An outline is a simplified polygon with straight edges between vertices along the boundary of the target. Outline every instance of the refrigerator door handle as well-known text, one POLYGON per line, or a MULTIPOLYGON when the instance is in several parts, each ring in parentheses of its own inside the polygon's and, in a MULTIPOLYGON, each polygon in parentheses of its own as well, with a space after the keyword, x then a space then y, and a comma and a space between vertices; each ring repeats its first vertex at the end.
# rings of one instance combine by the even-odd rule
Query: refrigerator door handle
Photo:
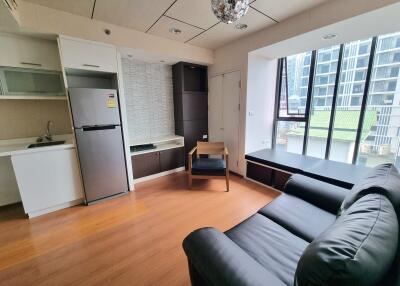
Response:
POLYGON ((116 125, 96 125, 94 126, 84 126, 82 127, 83 131, 95 131, 100 130, 115 129, 116 127, 116 125))

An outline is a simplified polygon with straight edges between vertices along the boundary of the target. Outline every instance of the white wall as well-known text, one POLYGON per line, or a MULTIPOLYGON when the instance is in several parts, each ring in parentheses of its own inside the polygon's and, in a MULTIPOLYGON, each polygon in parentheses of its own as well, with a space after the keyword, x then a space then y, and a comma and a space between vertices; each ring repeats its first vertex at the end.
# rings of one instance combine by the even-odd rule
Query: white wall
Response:
POLYGON ((272 139, 273 121, 274 107, 276 86, 277 64, 277 60, 270 60, 260 56, 254 55, 249 55, 248 66, 247 91, 247 105, 246 120, 245 153, 248 153, 267 148, 271 148, 272 139))

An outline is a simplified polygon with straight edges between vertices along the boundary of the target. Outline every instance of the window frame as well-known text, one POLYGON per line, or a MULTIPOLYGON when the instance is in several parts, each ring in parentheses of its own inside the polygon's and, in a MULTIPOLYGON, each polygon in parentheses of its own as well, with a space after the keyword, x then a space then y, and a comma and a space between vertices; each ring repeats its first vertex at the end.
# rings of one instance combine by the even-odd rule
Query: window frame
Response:
MULTIPOLYGON (((301 117, 297 114, 289 114, 289 104, 287 104, 287 113, 288 117, 283 117, 279 115, 280 107, 282 81, 282 75, 283 68, 286 68, 286 86, 287 96, 288 98, 287 65, 287 58, 279 58, 277 66, 277 74, 275 100, 273 127, 272 136, 272 148, 276 149, 277 131, 278 122, 283 121, 305 122, 305 130, 303 140, 303 146, 302 155, 307 155, 307 148, 309 133, 310 118, 311 120, 310 111, 312 101, 315 77, 315 71, 317 63, 317 50, 313 50, 311 56, 310 70, 309 77, 305 114, 301 117)), ((358 118, 358 123, 354 149, 351 164, 356 165, 360 147, 361 136, 369 93, 372 86, 371 80, 374 62, 378 58, 376 57, 378 37, 372 37, 371 48, 368 56, 367 69, 364 90, 361 96, 361 107, 360 114, 358 118)), ((340 44, 338 60, 335 78, 331 107, 331 112, 329 122, 328 133, 325 154, 325 159, 329 160, 332 144, 332 137, 340 89, 340 80, 343 67, 344 69, 345 47, 344 43, 340 44)))

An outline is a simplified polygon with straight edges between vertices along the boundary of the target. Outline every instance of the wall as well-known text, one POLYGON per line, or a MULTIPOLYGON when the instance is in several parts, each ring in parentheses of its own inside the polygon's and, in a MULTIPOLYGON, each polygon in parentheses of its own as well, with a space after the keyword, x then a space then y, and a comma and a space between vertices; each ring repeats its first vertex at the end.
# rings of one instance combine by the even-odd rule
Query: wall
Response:
POLYGON ((129 136, 131 141, 142 141, 148 139, 175 134, 173 93, 172 72, 172 66, 163 64, 152 64, 128 58, 121 58, 122 68, 128 123, 129 136))
POLYGON ((67 102, 63 100, 0 100, 0 140, 18 138, 37 137, 43 135, 46 130, 46 125, 48 120, 52 120, 53 124, 51 130, 52 134, 63 134, 72 133, 67 102))
POLYGON ((245 153, 248 153, 267 148, 271 148, 272 139, 273 121, 274 108, 276 84, 277 66, 277 60, 270 60, 260 56, 254 55, 249 55, 248 63, 247 96, 247 100, 246 105, 247 109, 245 121, 246 119, 245 153))
MULTIPOLYGON (((346 26, 345 20, 394 3, 398 3, 398 1, 392 0, 377 1, 371 0, 334 0, 322 5, 277 24, 228 44, 215 50, 214 53, 214 64, 209 67, 209 77, 234 70, 240 70, 242 77, 241 104, 240 119, 240 136, 241 138, 239 164, 241 174, 245 174, 245 162, 244 158, 245 150, 244 138, 246 133, 245 129, 246 121, 246 105, 248 88, 248 56, 250 52, 269 46, 272 46, 296 36, 316 31, 312 36, 318 39, 319 46, 336 44, 331 42, 323 42, 321 36, 335 28, 333 23, 340 23, 342 31, 351 31, 350 26, 355 23, 352 21, 346 26), (328 27, 324 30, 318 30, 326 27, 328 27)), ((394 17, 393 13, 398 10, 389 7, 377 11, 378 17, 369 17, 379 19, 386 13, 391 11, 388 21, 381 21, 385 28, 395 27, 399 25, 398 17, 394 17)), ((307 48, 307 45, 299 45, 295 43, 291 43, 288 48, 283 49, 283 46, 277 46, 274 50, 289 52, 300 52, 300 48, 307 48)), ((303 42, 310 43, 310 36, 303 42)), ((364 29, 365 33, 370 33, 369 29, 364 29)), ((400 4, 395 4, 396 8, 399 9, 400 4)), ((357 32, 351 36, 357 38, 357 32)), ((301 43, 302 39, 297 39, 297 43, 301 43)), ((370 18, 366 23, 371 23, 370 18)), ((312 43, 315 47, 316 40, 312 43)), ((376 32, 376 28, 371 32, 376 32)), ((340 42, 341 38, 336 39, 340 42)))

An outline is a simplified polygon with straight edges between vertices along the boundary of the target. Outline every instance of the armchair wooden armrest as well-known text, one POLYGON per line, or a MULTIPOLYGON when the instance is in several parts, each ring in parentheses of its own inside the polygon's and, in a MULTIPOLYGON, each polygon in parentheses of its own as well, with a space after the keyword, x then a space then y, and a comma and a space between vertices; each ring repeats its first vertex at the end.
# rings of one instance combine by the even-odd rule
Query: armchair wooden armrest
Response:
POLYGON ((191 172, 192 166, 192 162, 193 156, 195 153, 197 149, 197 147, 194 147, 188 154, 188 164, 189 172, 191 172))

